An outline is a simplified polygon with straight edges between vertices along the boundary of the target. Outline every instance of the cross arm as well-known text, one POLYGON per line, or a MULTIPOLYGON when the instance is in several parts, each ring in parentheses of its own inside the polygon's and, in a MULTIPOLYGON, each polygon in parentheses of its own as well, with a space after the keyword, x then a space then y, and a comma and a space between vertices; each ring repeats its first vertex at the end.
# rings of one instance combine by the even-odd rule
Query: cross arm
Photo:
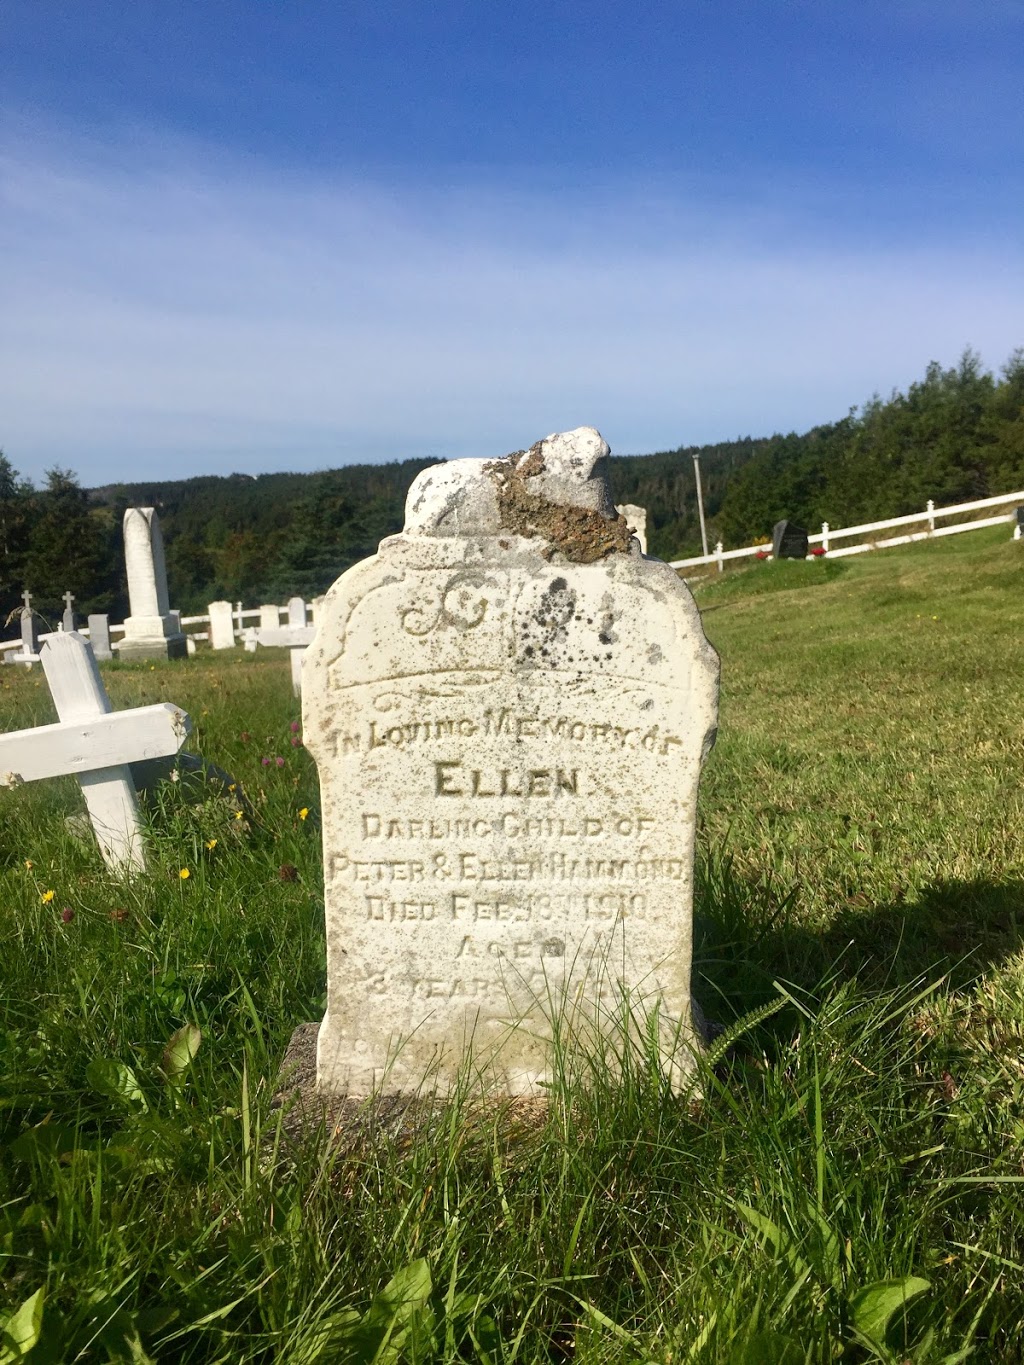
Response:
POLYGON ((171 703, 160 703, 123 712, 112 712, 84 719, 0 734, 0 787, 62 775, 80 775, 142 760, 170 756, 179 751, 191 729, 190 716, 171 703))
POLYGON ((316 629, 313 625, 301 626, 287 626, 256 628, 255 637, 261 646, 281 646, 293 648, 306 647, 313 641, 316 629))

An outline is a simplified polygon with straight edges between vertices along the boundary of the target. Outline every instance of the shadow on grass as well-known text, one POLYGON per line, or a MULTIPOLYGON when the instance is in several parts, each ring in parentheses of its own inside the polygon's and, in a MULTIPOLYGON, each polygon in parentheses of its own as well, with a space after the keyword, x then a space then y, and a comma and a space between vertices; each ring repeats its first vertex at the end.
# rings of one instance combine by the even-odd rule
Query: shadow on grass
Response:
POLYGON ((726 1023, 774 997, 776 980, 812 997, 818 995, 823 985, 856 978, 863 988, 885 990, 945 977, 953 991, 967 990, 986 970, 1004 961, 1024 947, 1024 880, 997 882, 982 879, 942 881, 925 888, 914 900, 868 907, 843 907, 828 925, 800 924, 797 907, 799 888, 783 888, 768 877, 754 880, 741 875, 728 855, 708 858, 698 870, 694 943, 694 992, 710 1017, 726 1023))

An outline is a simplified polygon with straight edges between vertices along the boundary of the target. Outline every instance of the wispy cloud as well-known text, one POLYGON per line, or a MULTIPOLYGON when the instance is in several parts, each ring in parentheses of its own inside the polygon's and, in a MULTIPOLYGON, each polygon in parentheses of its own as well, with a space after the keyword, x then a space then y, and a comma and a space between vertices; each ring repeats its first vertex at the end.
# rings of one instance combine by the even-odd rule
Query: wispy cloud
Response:
POLYGON ((919 375, 930 357, 951 364, 968 342, 996 366, 1023 340, 1024 268, 1009 245, 934 231, 923 244, 809 227, 801 205, 790 223, 776 201, 694 184, 656 193, 640 184, 527 190, 484 182, 444 187, 295 176, 146 136, 110 148, 65 144, 21 130, 3 151, 0 245, 4 326, 0 364, 0 442, 19 469, 36 477, 50 463, 71 465, 89 484, 122 478, 325 466, 359 459, 499 453, 553 430, 589 421, 621 452, 809 426, 919 375))

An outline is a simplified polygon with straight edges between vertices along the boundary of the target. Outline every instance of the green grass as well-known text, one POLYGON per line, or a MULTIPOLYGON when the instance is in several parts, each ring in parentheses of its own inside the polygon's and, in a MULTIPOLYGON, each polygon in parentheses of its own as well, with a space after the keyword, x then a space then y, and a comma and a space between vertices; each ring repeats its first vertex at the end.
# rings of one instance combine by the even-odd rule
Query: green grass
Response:
MULTIPOLYGON (((1020 1360, 1024 1309, 1024 959, 1018 922, 1024 915, 1024 640, 1019 607, 1024 551, 1000 530, 829 563, 751 565, 698 585, 706 629, 724 659, 720 734, 702 785, 695 990, 725 1032, 702 1068, 700 1098, 671 1099, 641 1057, 613 1084, 600 1057, 563 1056, 546 1118, 456 1098, 413 1143, 373 1130, 354 1148, 285 1140, 269 1100, 290 1030, 323 1011, 324 959, 316 772, 289 728, 298 715, 283 659, 229 654, 165 666, 114 666, 104 674, 116 706, 174 700, 196 721, 190 747, 235 774, 253 805, 165 783, 148 809, 151 877, 127 889, 108 879, 93 845, 64 823, 81 805, 73 782, 0 791, 0 888, 3 1003, 0 1018, 0 1317, 11 1315, 0 1361, 18 1359, 14 1338, 38 1339, 28 1361, 463 1361, 710 1362, 1020 1360)), ((40 674, 3 669, 0 696, 5 729, 54 719, 40 674)))

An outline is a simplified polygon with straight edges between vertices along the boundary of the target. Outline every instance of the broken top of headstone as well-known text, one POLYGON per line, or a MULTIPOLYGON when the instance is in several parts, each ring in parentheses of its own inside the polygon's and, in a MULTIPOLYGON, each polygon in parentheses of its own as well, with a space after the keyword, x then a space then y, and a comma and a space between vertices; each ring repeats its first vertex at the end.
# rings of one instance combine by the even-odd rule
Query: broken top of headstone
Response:
POLYGON ((549 543, 543 552, 549 560, 556 551, 573 563, 591 563, 614 550, 628 551, 629 533, 624 519, 616 512, 607 483, 608 446, 594 428, 584 427, 549 437, 529 448, 497 460, 458 460, 420 472, 409 491, 406 510, 405 535, 457 536, 492 535, 507 532, 530 538, 539 537, 549 543))
POLYGON ((328 1008, 318 1039, 318 1086, 329 1095, 451 1087, 469 1048, 482 1071, 509 1094, 530 1094, 550 1079, 553 1019, 572 1032, 615 1031, 623 998, 642 1016, 657 1009, 661 1063, 676 1084, 689 1068, 695 1041, 690 1002, 692 862, 698 778, 716 722, 718 664, 687 588, 669 566, 642 557, 613 505, 604 475, 608 447, 593 428, 579 428, 498 460, 461 460, 421 472, 409 492, 405 530, 339 579, 328 594, 304 668, 304 738, 320 769, 328 954, 328 1008))

